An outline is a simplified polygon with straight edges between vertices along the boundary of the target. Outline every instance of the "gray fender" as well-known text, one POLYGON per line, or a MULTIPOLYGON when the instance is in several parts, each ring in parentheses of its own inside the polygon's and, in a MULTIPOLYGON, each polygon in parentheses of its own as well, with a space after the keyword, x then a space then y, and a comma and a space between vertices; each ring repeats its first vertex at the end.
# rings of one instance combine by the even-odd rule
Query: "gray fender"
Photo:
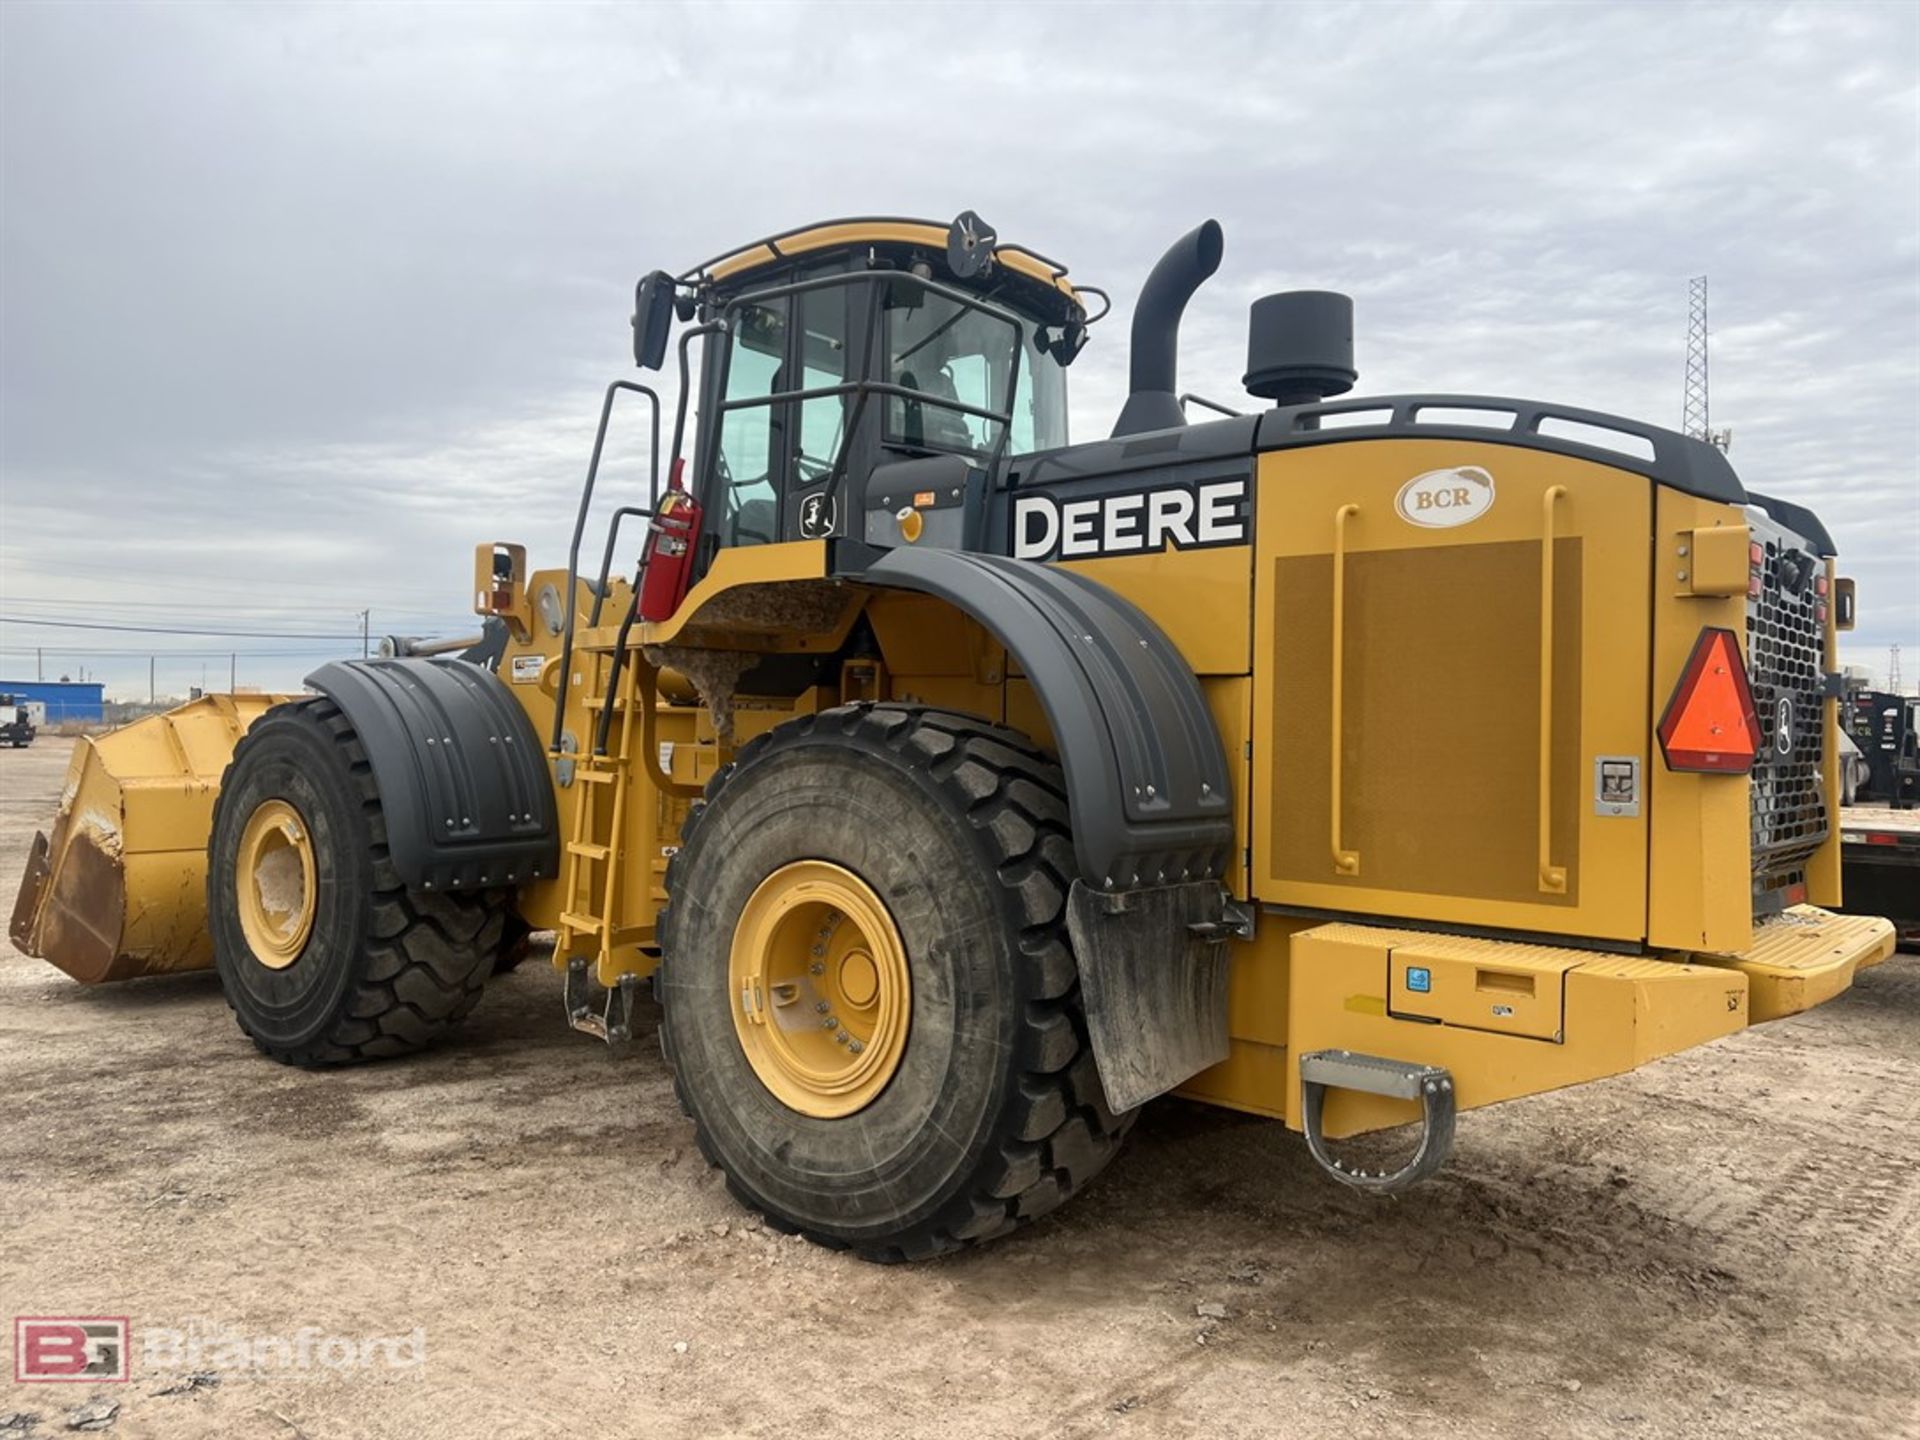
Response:
POLYGON ((900 547, 886 553, 859 577, 867 584, 935 595, 976 619, 1004 645, 1034 688, 1052 731, 1068 790, 1074 842, 1082 877, 1091 888, 1108 890, 1218 878, 1225 874, 1233 837, 1231 778, 1218 729, 1193 670, 1162 630, 1135 605, 1085 576, 1036 562, 968 552, 900 547))
POLYGON ((371 763, 381 800, 392 862, 409 888, 441 890, 477 889, 521 884, 558 873, 557 808, 543 748, 527 714, 496 675, 479 665, 452 658, 397 658, 330 663, 307 677, 306 684, 336 702, 354 727, 371 763))

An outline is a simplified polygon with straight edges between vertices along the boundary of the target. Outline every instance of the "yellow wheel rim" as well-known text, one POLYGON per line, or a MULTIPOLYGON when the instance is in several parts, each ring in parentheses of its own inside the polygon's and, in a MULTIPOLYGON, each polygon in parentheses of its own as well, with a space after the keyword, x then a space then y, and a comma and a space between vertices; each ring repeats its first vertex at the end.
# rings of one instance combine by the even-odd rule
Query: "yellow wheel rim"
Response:
POLYGON ((821 860, 790 863, 767 877, 748 900, 734 932, 728 972, 736 1033, 755 1074, 780 1101, 796 1111, 823 1119, 847 1116, 867 1106, 891 1080, 905 1049, 912 1009, 906 948, 884 904, 866 883, 847 869, 821 860))
POLYGON ((240 842, 236 873, 236 889, 241 927, 256 960, 271 969, 284 969, 298 960, 310 935, 318 902, 314 854, 308 828, 298 811, 285 800, 271 799, 261 802, 248 819, 240 842))

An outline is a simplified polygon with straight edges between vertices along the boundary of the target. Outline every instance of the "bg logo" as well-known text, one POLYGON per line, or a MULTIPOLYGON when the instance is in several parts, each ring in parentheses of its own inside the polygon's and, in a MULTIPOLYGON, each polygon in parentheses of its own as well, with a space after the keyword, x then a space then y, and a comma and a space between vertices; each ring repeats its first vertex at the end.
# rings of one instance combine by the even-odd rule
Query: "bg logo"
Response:
POLYGON ((15 1318, 14 1343, 14 1378, 17 1383, 86 1383, 123 1382, 129 1380, 128 1318, 122 1317, 52 1317, 26 1316, 15 1318))
POLYGON ((1396 507, 1401 516, 1412 524, 1428 528, 1445 528, 1463 525, 1480 517, 1490 509, 1495 497, 1494 482, 1489 472, 1478 467, 1463 466, 1426 472, 1406 482, 1398 493, 1396 507))

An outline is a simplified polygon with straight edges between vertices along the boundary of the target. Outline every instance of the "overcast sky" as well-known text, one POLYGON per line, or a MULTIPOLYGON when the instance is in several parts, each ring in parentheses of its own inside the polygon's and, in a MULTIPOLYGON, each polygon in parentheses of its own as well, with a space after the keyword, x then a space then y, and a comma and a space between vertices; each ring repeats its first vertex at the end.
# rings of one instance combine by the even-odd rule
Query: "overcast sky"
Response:
MULTIPOLYGON (((1689 275, 1712 276, 1714 416, 1748 485, 1816 506, 1861 585, 1863 619, 1845 657, 1881 671, 1899 641, 1910 686, 1920 665, 1920 6, 987 6, 264 6, 3 3, 0 25, 0 614, 262 634, 178 636, 5 624, 0 676, 80 672, 142 697, 153 652, 161 694, 224 681, 234 650, 240 683, 292 689, 319 658, 358 644, 275 636, 380 631, 466 629, 472 544, 518 538, 544 563, 561 563, 602 385, 627 371, 632 282, 779 228, 842 214, 978 212, 1120 303, 1071 373, 1077 436, 1104 435, 1121 401, 1130 299, 1161 247, 1208 215, 1226 227, 1226 263, 1188 312, 1181 384, 1231 401, 1239 389, 1248 301, 1272 289, 1327 286, 1356 296, 1360 391, 1447 390, 1542 397, 1678 426, 1689 275)), ((617 427, 606 493, 618 504, 646 473, 643 426, 617 427)))

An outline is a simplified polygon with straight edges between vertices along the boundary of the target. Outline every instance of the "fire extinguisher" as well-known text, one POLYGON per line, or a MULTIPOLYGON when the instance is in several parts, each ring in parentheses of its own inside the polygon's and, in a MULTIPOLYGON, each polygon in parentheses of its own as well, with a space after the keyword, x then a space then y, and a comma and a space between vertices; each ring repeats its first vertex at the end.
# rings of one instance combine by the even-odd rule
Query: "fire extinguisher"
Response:
POLYGON ((702 508, 684 487, 682 461, 675 460, 668 487, 650 523, 636 613, 641 622, 655 623, 667 620, 675 613, 690 587, 694 547, 700 529, 702 508))

